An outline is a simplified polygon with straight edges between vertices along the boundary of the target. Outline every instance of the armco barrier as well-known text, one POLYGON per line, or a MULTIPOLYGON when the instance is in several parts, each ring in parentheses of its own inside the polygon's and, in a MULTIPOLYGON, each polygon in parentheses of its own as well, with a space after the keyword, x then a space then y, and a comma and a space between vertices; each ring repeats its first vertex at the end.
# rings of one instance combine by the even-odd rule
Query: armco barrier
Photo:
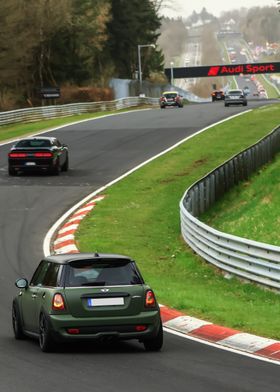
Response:
POLYGON ((91 113, 101 111, 111 111, 136 106, 143 104, 159 106, 159 102, 157 98, 128 97, 112 101, 78 103, 62 105, 45 106, 2 112, 0 114, 0 125, 24 122, 33 122, 53 118, 77 115, 85 113, 91 113))
POLYGON ((180 203, 181 231, 184 239, 192 249, 204 259, 226 272, 270 287, 280 289, 280 247, 258 242, 217 231, 200 221, 197 217, 203 213, 231 188, 241 181, 246 179, 263 165, 271 160, 280 149, 280 125, 268 135, 255 144, 236 155, 195 183, 186 191, 180 203))

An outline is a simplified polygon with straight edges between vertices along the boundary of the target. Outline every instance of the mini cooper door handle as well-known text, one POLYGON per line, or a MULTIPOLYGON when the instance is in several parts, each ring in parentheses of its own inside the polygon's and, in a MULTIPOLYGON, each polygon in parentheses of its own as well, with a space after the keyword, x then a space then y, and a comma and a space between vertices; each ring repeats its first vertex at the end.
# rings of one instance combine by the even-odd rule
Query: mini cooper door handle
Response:
POLYGON ((32 298, 37 298, 37 294, 32 294, 32 298))

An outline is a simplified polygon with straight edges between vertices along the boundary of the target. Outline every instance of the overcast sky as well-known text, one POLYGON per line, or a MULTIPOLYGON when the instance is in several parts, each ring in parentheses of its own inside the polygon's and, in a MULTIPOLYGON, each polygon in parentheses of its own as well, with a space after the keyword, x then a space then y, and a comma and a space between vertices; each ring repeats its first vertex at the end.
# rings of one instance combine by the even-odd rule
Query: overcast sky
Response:
MULTIPOLYGON (((237 9, 243 7, 250 8, 256 6, 264 7, 265 6, 272 6, 277 7, 277 0, 168 0, 167 3, 171 4, 173 10, 164 8, 162 9, 162 13, 167 16, 171 17, 175 17, 182 16, 183 18, 189 16, 193 11, 200 12, 203 7, 205 7, 209 13, 219 16, 222 11, 227 11, 233 9, 237 9)), ((279 16, 279 22, 280 20, 280 14, 279 16)))

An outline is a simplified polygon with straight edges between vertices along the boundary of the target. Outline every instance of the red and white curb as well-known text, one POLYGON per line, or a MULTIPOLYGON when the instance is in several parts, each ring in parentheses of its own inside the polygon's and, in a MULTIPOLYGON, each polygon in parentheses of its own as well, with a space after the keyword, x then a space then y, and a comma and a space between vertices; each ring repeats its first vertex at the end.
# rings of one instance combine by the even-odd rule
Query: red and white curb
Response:
POLYGON ((79 226, 81 222, 87 215, 96 205, 100 201, 104 199, 105 195, 96 196, 81 208, 76 211, 63 225, 56 234, 56 238, 53 243, 53 252, 56 254, 75 253, 79 253, 78 249, 75 242, 75 233, 79 226))
POLYGON ((218 325, 192 317, 186 315, 176 310, 171 309, 161 305, 161 315, 164 327, 168 328, 186 335, 211 342, 221 346, 248 353, 264 358, 268 358, 275 361, 280 361, 280 342, 275 340, 261 337, 218 325))
MULTIPOLYGON (((206 341, 222 347, 251 354, 260 358, 266 358, 280 364, 280 342, 275 340, 261 337, 211 323, 203 320, 188 316, 176 310, 161 305, 161 317, 165 328, 178 332, 184 335, 206 341)), ((86 217, 89 212, 93 210, 97 203, 105 198, 105 195, 97 195, 79 209, 73 213, 61 227, 56 234, 53 244, 53 251, 55 254, 74 253, 80 253, 75 242, 75 233, 79 226, 82 220, 86 217)))

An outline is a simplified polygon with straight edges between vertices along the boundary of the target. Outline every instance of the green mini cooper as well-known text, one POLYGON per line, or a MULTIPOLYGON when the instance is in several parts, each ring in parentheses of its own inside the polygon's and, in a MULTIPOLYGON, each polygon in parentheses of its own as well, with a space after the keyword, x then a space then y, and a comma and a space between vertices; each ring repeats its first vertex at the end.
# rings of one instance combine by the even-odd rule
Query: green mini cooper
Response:
POLYGON ((43 259, 37 268, 30 282, 23 278, 17 280, 16 285, 20 290, 18 294, 13 300, 12 317, 14 334, 16 339, 22 339, 28 336, 38 338, 41 350, 45 352, 54 350, 56 343, 67 341, 74 341, 104 339, 136 339, 143 343, 147 351, 157 351, 161 349, 163 341, 163 333, 159 307, 153 291, 144 281, 134 261, 130 258, 122 255, 77 253, 50 256, 43 259))

